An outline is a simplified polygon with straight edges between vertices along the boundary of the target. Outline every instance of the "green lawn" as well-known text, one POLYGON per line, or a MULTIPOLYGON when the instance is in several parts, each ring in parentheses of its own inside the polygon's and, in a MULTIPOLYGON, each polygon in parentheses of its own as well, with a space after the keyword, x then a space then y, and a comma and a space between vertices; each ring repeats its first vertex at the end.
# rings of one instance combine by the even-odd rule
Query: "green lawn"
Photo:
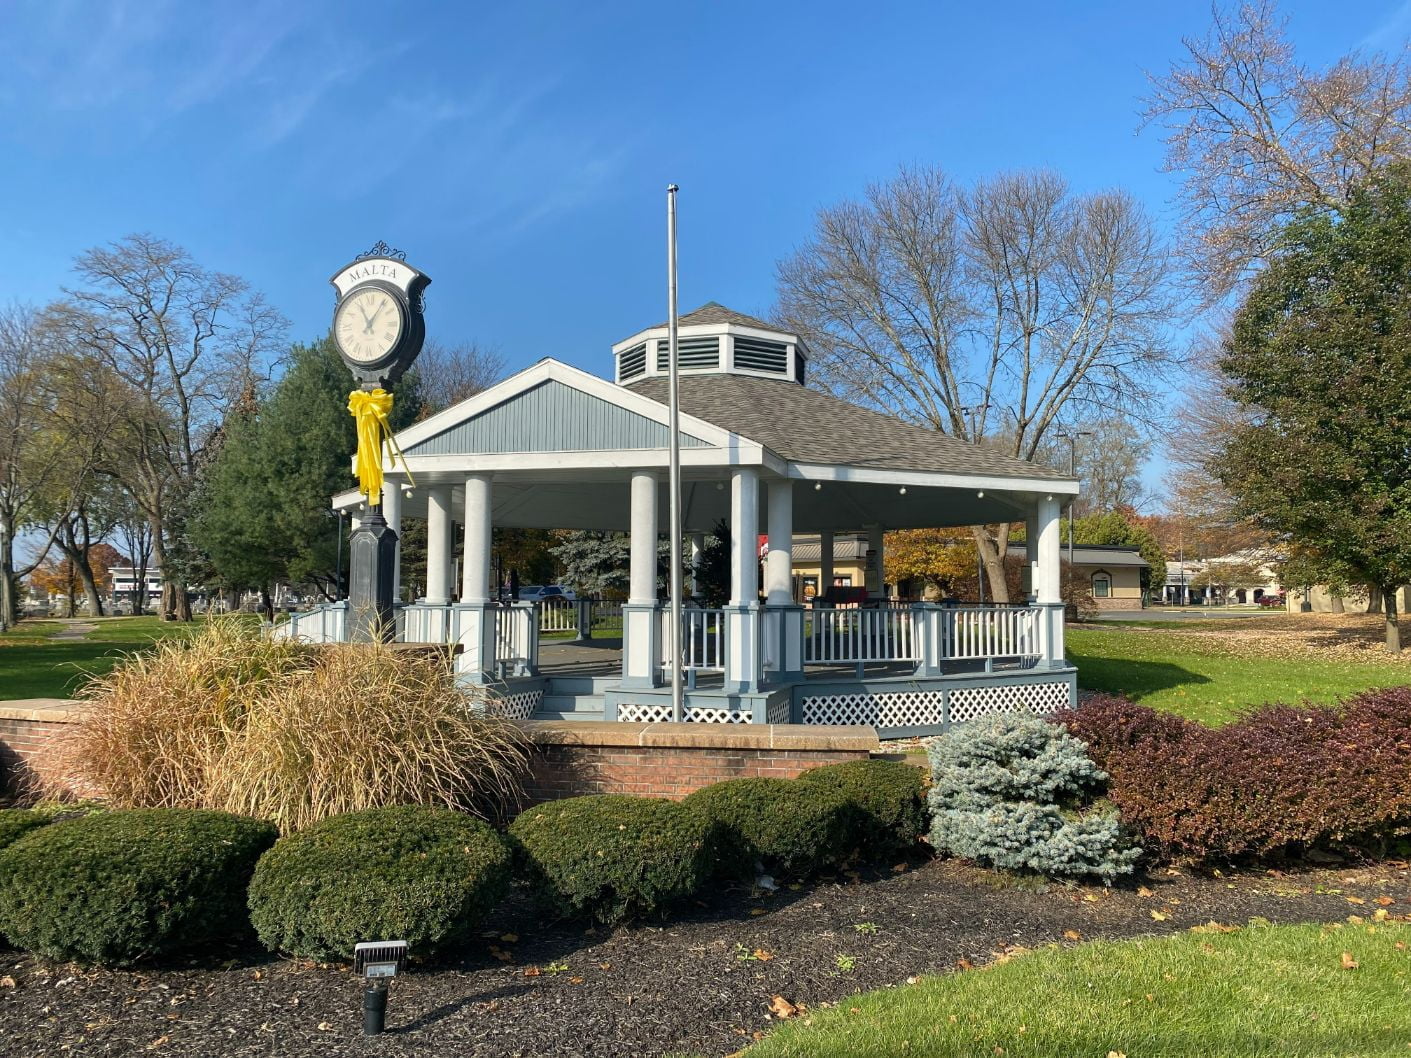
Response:
POLYGON ((25 620, 0 638, 0 700, 48 697, 68 698, 87 676, 107 672, 123 654, 150 647, 156 639, 174 635, 188 635, 200 627, 200 621, 187 625, 162 621, 158 616, 103 618, 93 622, 98 627, 81 642, 54 642, 48 638, 66 627, 62 622, 47 620, 25 620))
POLYGON ((1254 1058, 1408 1055, 1411 1051, 1411 958, 1405 950, 1411 926, 1381 923, 1374 926, 1255 926, 1232 933, 1195 932, 1159 939, 1084 944, 1068 949, 1045 949, 984 969, 931 978, 856 997, 784 1025, 747 1052, 748 1058, 913 1056, 935 1058, 1003 1055, 1007 1058, 1106 1058, 1114 1053, 1132 1058, 1236 1056, 1254 1058))
POLYGON ((1270 702, 1296 703, 1304 699, 1326 703, 1370 687, 1411 684, 1411 665, 1378 659, 1359 661, 1310 650, 1288 656, 1266 656, 1223 649, 1181 633, 1195 629, 1196 625, 1069 628, 1066 639, 1068 657, 1077 664, 1080 688, 1122 694, 1137 702, 1172 711, 1212 726, 1228 722, 1245 710, 1270 702))

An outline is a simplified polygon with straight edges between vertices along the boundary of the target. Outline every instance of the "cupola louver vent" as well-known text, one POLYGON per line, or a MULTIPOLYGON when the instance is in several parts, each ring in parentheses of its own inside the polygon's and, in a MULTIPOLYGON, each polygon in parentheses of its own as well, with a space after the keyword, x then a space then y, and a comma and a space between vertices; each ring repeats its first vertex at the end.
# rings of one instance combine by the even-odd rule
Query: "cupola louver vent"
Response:
MULTIPOLYGON (((720 339, 716 336, 678 338, 678 365, 682 370, 695 369, 718 369, 720 362, 720 339)), ((663 373, 669 371, 669 342, 665 340, 657 340, 657 371, 663 373)))
POLYGON ((752 337, 736 336, 734 340, 734 362, 736 367, 757 371, 787 375, 789 366, 788 357, 789 348, 786 343, 771 341, 752 337))
POLYGON ((618 362, 619 372, 618 370, 619 380, 626 380, 644 374, 646 369, 646 343, 642 342, 624 351, 619 356, 618 362))

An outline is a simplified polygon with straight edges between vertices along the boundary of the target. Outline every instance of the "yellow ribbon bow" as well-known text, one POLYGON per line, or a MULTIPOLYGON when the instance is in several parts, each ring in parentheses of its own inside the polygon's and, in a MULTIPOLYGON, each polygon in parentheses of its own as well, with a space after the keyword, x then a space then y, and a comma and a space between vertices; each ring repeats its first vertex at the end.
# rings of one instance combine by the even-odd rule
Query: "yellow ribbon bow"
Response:
POLYGON ((358 441, 355 463, 355 469, 359 482, 359 491, 365 495, 369 505, 380 505, 383 479, 383 444, 389 442, 394 452, 394 465, 398 457, 406 467, 405 458, 396 444, 388 417, 393 405, 393 395, 379 387, 371 391, 355 390, 349 394, 348 410, 355 417, 358 441))

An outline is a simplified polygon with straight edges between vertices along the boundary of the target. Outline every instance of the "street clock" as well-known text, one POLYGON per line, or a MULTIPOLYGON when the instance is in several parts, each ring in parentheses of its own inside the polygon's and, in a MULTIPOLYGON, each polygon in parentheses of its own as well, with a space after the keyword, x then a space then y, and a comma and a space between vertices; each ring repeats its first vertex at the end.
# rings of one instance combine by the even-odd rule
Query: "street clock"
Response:
POLYGON ((331 281, 338 293, 333 322, 334 340, 346 364, 366 389, 395 383, 420 353, 425 335, 422 295, 431 278, 406 264, 405 255, 381 242, 334 275, 331 281))

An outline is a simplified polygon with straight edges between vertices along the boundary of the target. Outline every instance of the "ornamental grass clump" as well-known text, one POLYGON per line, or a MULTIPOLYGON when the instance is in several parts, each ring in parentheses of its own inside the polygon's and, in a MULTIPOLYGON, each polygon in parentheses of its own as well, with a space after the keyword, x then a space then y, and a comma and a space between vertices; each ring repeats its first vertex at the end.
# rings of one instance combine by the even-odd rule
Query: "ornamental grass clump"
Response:
POLYGON ((271 824, 218 812, 166 808, 98 813, 41 826, 0 851, 0 932, 16 946, 51 958, 120 967, 190 951, 209 952, 213 944, 244 940, 249 932, 245 893, 258 858, 274 843, 278 833, 271 824))
POLYGON ((86 707, 69 747, 70 765, 84 785, 95 787, 116 807, 212 807, 212 780, 230 754, 232 740, 239 740, 250 705, 279 681, 314 664, 315 649, 292 641, 266 639, 257 627, 235 618, 210 620, 197 636, 162 639, 151 650, 129 655, 109 672, 88 682, 79 693, 86 707))
POLYGON ((937 849, 1000 869, 1033 872, 1052 877, 1094 876, 1106 881, 1132 871, 1141 852, 1126 837, 1115 812, 1099 803, 1107 776, 1090 759, 1083 744, 1058 726, 1028 714, 1001 713, 956 726, 931 744, 932 787, 928 798, 933 815, 931 842, 937 849))
POLYGON ((431 956, 461 942, 508 891, 511 874, 511 848, 491 826, 461 813, 443 809, 404 805, 334 816, 281 839, 259 860, 249 891, 250 916, 262 942, 272 950, 318 959, 350 959, 356 942, 381 939, 405 939, 413 956, 431 956))
POLYGON ((271 684, 246 709, 243 729, 213 772, 210 797, 217 807, 274 821, 285 831, 296 830, 333 815, 395 804, 435 805, 483 816, 495 815, 518 797, 519 781, 528 758, 528 741, 514 722, 485 713, 486 697, 459 686, 445 658, 402 651, 382 643, 323 646, 312 666, 271 684))

